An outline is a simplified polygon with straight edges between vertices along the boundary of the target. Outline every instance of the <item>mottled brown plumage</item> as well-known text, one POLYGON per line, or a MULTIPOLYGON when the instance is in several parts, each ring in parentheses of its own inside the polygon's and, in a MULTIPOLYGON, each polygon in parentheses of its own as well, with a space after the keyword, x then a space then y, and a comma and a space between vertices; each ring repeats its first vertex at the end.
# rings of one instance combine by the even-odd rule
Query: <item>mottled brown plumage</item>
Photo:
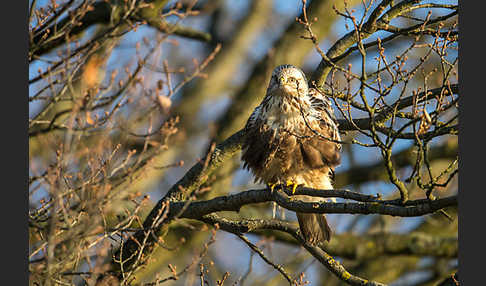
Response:
MULTIPOLYGON (((254 110, 245 127, 245 138, 243 144, 242 160, 244 161, 244 167, 250 169, 255 176, 255 181, 269 184, 286 183, 290 181, 317 189, 332 189, 331 175, 335 167, 340 164, 340 138, 330 101, 315 90, 308 87, 304 73, 299 69, 290 65, 277 66, 273 72, 266 95, 261 104, 254 110)), ((302 234, 309 243, 314 244, 325 240, 329 241, 331 233, 324 214, 296 213, 302 234)), ((308 202, 321 201, 315 197, 299 195, 295 198, 308 202)))

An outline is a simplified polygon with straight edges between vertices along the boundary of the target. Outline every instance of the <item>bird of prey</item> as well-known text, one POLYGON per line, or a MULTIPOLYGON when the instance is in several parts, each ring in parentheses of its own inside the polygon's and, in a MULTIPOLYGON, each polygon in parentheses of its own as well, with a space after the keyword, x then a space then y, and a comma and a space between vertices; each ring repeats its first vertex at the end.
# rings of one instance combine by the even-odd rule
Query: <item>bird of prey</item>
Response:
MULTIPOLYGON (((242 151, 242 159, 245 168, 251 170, 255 177, 255 181, 267 184, 272 189, 279 184, 285 184, 292 187, 293 193, 299 184, 310 188, 321 189, 332 189, 332 177, 336 166, 340 164, 340 154, 341 148, 337 123, 334 117, 330 100, 321 94, 315 89, 309 87, 303 71, 292 65, 280 65, 274 69, 265 96, 260 105, 256 107, 247 122, 245 128, 242 151)), ((331 240, 331 231, 324 214, 304 213, 296 213, 302 235, 307 242, 314 245, 321 242, 331 240)), ((307 202, 318 202, 323 200, 315 197, 296 194, 295 198, 307 202)))

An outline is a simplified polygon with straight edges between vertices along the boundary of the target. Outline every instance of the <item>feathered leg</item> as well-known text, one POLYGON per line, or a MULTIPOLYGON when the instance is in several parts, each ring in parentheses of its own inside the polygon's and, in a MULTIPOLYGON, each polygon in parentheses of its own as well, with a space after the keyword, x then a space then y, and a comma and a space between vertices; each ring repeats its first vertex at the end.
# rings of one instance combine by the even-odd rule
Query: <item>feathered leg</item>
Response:
MULTIPOLYGON (((276 212, 277 204, 274 202, 272 202, 272 219, 275 219, 276 217, 276 212)), ((267 184, 267 186, 273 194, 274 187, 278 185, 275 183, 271 183, 273 184, 267 184)))

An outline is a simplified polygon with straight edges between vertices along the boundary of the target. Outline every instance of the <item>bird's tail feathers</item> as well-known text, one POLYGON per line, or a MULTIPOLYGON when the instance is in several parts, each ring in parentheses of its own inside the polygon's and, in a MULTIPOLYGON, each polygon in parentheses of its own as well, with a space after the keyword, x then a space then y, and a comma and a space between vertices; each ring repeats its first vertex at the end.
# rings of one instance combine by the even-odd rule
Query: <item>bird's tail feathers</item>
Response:
POLYGON ((320 242, 329 241, 331 237, 332 232, 327 222, 326 218, 324 214, 304 213, 296 213, 301 231, 303 236, 306 241, 312 245, 316 245, 320 242))

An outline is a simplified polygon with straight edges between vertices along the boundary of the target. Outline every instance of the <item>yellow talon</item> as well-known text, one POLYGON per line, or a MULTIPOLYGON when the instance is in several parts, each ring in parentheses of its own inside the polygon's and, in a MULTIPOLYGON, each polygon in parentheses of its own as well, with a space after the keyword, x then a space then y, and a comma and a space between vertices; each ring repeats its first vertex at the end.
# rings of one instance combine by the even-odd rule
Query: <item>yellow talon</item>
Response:
POLYGON ((287 180, 286 185, 288 186, 286 187, 291 186, 292 186, 292 194, 294 194, 296 190, 296 189, 298 186, 299 185, 291 180, 287 180))
POLYGON ((270 190, 272 193, 274 189, 277 184, 275 183, 271 184, 267 184, 267 185, 270 189, 270 190))

